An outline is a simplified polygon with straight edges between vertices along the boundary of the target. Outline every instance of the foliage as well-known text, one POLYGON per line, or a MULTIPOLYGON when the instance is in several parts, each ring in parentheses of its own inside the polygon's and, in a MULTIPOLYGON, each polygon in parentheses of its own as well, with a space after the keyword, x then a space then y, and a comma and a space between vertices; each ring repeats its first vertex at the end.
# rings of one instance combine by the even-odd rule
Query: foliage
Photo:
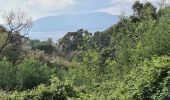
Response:
POLYGON ((101 49, 104 48, 109 47, 111 39, 111 34, 103 32, 95 32, 93 37, 91 39, 91 44, 95 46, 96 46, 101 49))
POLYGON ((49 55, 52 55, 54 53, 55 49, 55 48, 50 41, 50 44, 48 41, 40 42, 36 41, 38 42, 35 41, 31 41, 36 43, 32 43, 32 49, 34 50, 38 49, 37 50, 45 51, 43 52, 49 55))
POLYGON ((22 63, 17 66, 17 82, 18 86, 17 86, 19 90, 31 89, 38 85, 42 83, 48 83, 49 79, 52 74, 50 71, 50 70, 45 64, 44 66, 41 62, 34 60, 31 59, 27 60, 22 61, 22 63))
MULTIPOLYGON (((113 35, 111 48, 115 49, 115 58, 119 65, 118 67, 122 70, 121 66, 127 66, 130 68, 131 65, 136 65, 145 59, 149 59, 154 55, 165 55, 169 53, 170 52, 169 45, 170 45, 169 42, 170 37, 169 32, 169 21, 168 16, 170 15, 166 13, 166 17, 165 15, 163 15, 157 18, 157 20, 150 18, 144 20, 143 18, 140 22, 134 22, 129 19, 124 19, 112 28, 113 30, 113 35)), ((126 69, 124 70, 128 71, 130 70, 126 69)), ((160 13, 164 11, 163 9, 160 13)))
POLYGON ((15 66, 14 66, 5 59, 1 61, 0 62, 0 89, 7 90, 7 91, 10 90, 16 89, 20 90, 31 89, 38 85, 42 83, 48 83, 49 79, 52 74, 51 70, 45 65, 44 66, 41 62, 31 59, 27 59, 23 61, 19 65, 15 66))
POLYGON ((81 47, 84 41, 83 40, 84 37, 87 36, 91 35, 92 34, 87 31, 83 31, 85 30, 81 29, 76 32, 68 32, 61 40, 60 38, 59 44, 59 48, 64 51, 70 53, 71 52, 79 49, 79 47, 81 47))
POLYGON ((2 98, 5 100, 31 100, 29 99, 34 100, 65 100, 73 98, 72 99, 74 100, 74 98, 78 98, 79 96, 79 94, 78 93, 70 83, 71 82, 67 81, 64 83, 59 80, 55 77, 53 77, 52 76, 51 83, 49 86, 45 85, 40 85, 32 90, 30 90, 19 92, 16 91, 12 93, 8 93, 6 94, 4 93, 5 96, 2 98))
MULTIPOLYGON (((1 58, 0 63, 0 90, 0 99, 7 100, 84 100, 170 100, 170 41, 170 36, 170 7, 164 6, 157 10, 152 4, 147 2, 143 4, 137 1, 133 6, 134 15, 122 18, 117 24, 102 32, 97 32, 93 35, 88 32, 81 29, 76 32, 69 32, 60 40, 58 45, 54 44, 51 39, 43 42, 36 40, 30 40, 31 49, 27 54, 25 60, 19 60, 16 64, 12 64, 10 57, 16 56, 7 48, 10 52, 6 59, 1 58)), ((0 35, 5 37, 2 33, 0 35)))
POLYGON ((13 67, 11 63, 7 61, 8 60, 4 58, 4 59, 0 61, 0 89, 9 90, 10 90, 15 87, 16 83, 15 79, 16 77, 16 72, 15 74, 16 69, 13 67))
POLYGON ((128 73, 130 74, 125 75, 123 81, 120 81, 116 87, 116 92, 113 93, 113 98, 116 99, 125 100, 129 99, 138 100, 168 100, 170 96, 170 90, 169 92, 170 84, 169 86, 170 76, 169 72, 170 70, 170 57, 168 56, 164 56, 162 57, 154 57, 150 60, 145 60, 143 63, 139 64, 139 67, 137 69, 135 68, 128 73))

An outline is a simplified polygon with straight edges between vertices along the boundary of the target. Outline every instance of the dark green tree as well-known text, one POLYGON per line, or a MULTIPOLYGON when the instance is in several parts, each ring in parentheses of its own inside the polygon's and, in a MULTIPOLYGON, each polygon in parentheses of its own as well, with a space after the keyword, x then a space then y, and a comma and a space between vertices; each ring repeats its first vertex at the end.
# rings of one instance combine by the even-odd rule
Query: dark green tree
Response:
POLYGON ((85 30, 81 29, 76 32, 68 32, 59 42, 59 48, 62 48, 64 51, 69 53, 79 49, 81 47, 83 43, 83 37, 87 35, 91 35, 92 34, 87 32, 89 31, 83 31, 85 30))

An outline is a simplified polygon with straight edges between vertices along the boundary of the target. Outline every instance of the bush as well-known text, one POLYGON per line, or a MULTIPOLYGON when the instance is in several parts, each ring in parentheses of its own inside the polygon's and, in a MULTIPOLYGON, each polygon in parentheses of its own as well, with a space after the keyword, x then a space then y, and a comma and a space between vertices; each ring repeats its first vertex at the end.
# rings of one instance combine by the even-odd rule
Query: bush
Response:
POLYGON ((16 72, 16 68, 10 63, 5 59, 1 60, 0 61, 0 89, 7 90, 11 90, 16 84, 16 80, 15 82, 16 76, 15 77, 16 73, 15 75, 16 72))
POLYGON ((45 65, 44 65, 40 62, 36 60, 31 59, 27 59, 27 60, 22 61, 22 63, 18 65, 17 77, 17 81, 18 85, 17 88, 22 90, 25 89, 23 90, 27 89, 31 89, 38 85, 42 83, 48 83, 52 73, 51 73, 49 68, 45 65))
POLYGON ((140 64, 138 68, 135 68, 130 71, 129 74, 128 74, 124 76, 124 80, 119 82, 115 91, 112 92, 112 98, 120 100, 169 100, 170 98, 170 83, 169 85, 170 79, 170 57, 166 56, 162 56, 164 57, 153 57, 152 60, 146 60, 142 63, 140 64))
POLYGON ((48 83, 50 78, 52 74, 52 70, 50 69, 45 65, 44 65, 40 62, 36 60, 31 59, 27 59, 23 61, 19 65, 15 66, 14 66, 9 62, 5 59, 1 60, 0 61, 0 89, 6 90, 7 91, 16 89, 19 90, 31 89, 38 85, 42 83, 48 83))
POLYGON ((71 82, 62 82, 57 79, 59 78, 53 77, 51 80, 51 85, 49 86, 44 85, 40 85, 34 89, 33 90, 29 90, 21 92, 13 91, 15 92, 10 93, 6 93, 2 92, 0 96, 2 95, 2 97, 0 97, 1 98, 4 100, 67 100, 72 98, 74 100, 79 97, 79 94, 70 83, 71 82))

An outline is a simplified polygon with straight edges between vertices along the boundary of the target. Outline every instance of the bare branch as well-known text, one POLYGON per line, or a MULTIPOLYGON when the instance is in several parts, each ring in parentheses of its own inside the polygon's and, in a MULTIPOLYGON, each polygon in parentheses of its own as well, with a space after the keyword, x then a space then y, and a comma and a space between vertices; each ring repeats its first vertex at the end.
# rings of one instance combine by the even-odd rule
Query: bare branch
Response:
POLYGON ((19 10, 15 12, 14 10, 10 10, 10 11, 4 13, 3 19, 5 23, 5 24, 7 27, 9 32, 13 33, 22 31, 26 31, 30 29, 32 25, 32 19, 28 17, 27 17, 26 13, 22 12, 24 11, 19 10))
POLYGON ((13 37, 11 37, 12 35, 17 34, 24 31, 25 32, 27 33, 23 35, 21 35, 19 36, 21 37, 16 39, 20 39, 24 37, 28 34, 28 32, 30 29, 32 25, 32 19, 28 17, 27 16, 25 12, 24 14, 24 12, 20 10, 14 11, 15 10, 11 10, 6 12, 5 12, 2 17, 6 27, 7 27, 7 37, 4 44, 3 44, 1 48, 0 46, 0 54, 1 54, 4 48, 13 41, 9 40, 13 37))

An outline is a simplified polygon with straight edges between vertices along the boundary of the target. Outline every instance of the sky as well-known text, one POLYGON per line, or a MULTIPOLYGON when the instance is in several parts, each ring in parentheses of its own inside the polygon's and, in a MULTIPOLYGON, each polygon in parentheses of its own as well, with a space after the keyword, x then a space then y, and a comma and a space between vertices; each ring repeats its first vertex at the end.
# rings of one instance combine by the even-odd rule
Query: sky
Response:
MULTIPOLYGON (((131 7, 135 0, 0 0, 0 14, 2 14, 2 12, 12 9, 20 9, 24 11, 35 20, 42 17, 48 16, 61 15, 78 14, 96 12, 105 12, 114 15, 119 15, 124 14, 128 15, 132 13, 131 7)), ((144 2, 149 1, 155 4, 157 4, 159 0, 141 0, 139 1, 144 2)), ((167 0, 167 2, 170 2, 170 0, 167 0)))

